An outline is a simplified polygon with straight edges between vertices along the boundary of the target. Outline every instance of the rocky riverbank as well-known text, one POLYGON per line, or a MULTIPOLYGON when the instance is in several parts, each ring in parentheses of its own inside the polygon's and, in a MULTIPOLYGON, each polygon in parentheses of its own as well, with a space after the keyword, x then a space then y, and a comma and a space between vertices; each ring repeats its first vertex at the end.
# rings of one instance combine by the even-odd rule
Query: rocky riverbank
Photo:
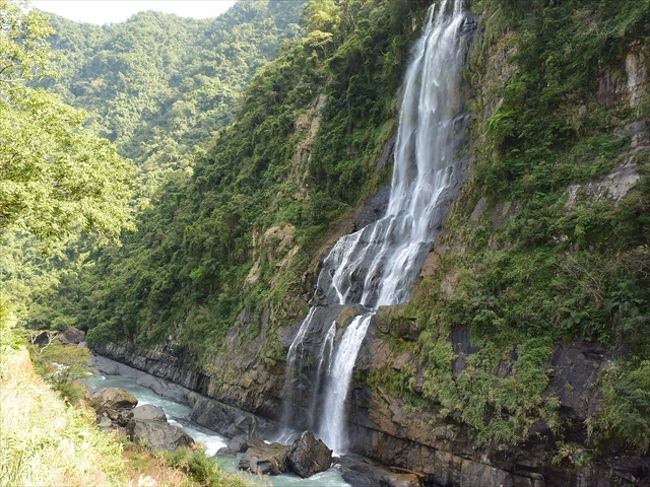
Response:
POLYGON ((180 447, 191 447, 194 443, 193 439, 179 427, 168 423, 167 418, 162 408, 148 404, 137 406, 138 400, 126 391, 118 388, 104 388, 92 395, 90 403, 97 413, 97 421, 102 429, 118 429, 127 435, 130 440, 154 450, 165 450, 174 451, 180 447))
MULTIPOLYGON (((341 458, 332 458, 332 451, 309 432, 294 435, 294 441, 288 445, 266 442, 262 438, 276 432, 272 429, 247 429, 251 424, 245 418, 253 417, 256 425, 263 424, 267 427, 278 427, 277 423, 270 422, 224 405, 178 385, 102 356, 94 355, 92 364, 99 372, 116 377, 123 377, 132 383, 158 391, 160 395, 173 399, 184 396, 187 405, 204 420, 204 425, 222 425, 221 430, 231 435, 236 434, 226 446, 216 451, 217 456, 223 458, 234 457, 239 468, 256 474, 275 475, 287 472, 306 478, 333 465, 340 471, 344 480, 354 487, 381 485, 388 487, 418 487, 423 485, 421 476, 401 469, 390 469, 359 455, 347 455, 341 458)), ((112 416, 116 421, 107 418, 104 410, 97 416, 101 427, 108 428, 117 428, 128 434, 131 429, 127 426, 137 420, 154 420, 155 410, 149 415, 149 405, 132 408, 133 402, 126 391, 119 392, 106 389, 109 398, 115 399, 112 416), (147 414, 141 418, 140 409, 147 414)), ((173 443, 161 448, 174 449, 173 443)), ((98 397, 97 404, 105 402, 98 397)))

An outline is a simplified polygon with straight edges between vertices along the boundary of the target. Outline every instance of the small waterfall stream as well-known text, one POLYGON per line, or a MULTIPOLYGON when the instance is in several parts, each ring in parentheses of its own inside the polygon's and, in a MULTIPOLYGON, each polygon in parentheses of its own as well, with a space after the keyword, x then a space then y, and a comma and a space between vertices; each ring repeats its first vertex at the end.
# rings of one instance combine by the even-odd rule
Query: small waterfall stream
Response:
MULTIPOLYGON (((311 384, 311 399, 307 422, 336 453, 343 453, 347 447, 345 406, 355 364, 363 341, 378 306, 398 304, 406 300, 437 234, 461 177, 456 170, 457 154, 463 139, 464 117, 460 92, 460 76, 465 49, 462 27, 465 20, 461 0, 441 0, 430 7, 422 33, 412 50, 412 58, 405 76, 389 202, 385 216, 354 233, 340 237, 326 258, 318 278, 317 291, 329 305, 361 305, 367 310, 355 317, 343 333, 336 346, 334 340, 335 328, 328 327, 324 335, 315 378, 311 384), (317 398, 324 385, 324 400, 319 421, 317 398)), ((293 425, 295 386, 302 359, 303 341, 315 325, 316 307, 312 307, 300 326, 289 349, 284 397, 284 417, 286 426, 293 425)))
POLYGON ((356 316, 347 328, 346 328, 336 352, 329 377, 329 381, 323 413, 318 431, 322 440, 337 453, 342 452, 344 446, 344 433, 345 421, 344 406, 351 380, 354 367, 361 345, 369 326, 373 313, 369 313, 356 316))

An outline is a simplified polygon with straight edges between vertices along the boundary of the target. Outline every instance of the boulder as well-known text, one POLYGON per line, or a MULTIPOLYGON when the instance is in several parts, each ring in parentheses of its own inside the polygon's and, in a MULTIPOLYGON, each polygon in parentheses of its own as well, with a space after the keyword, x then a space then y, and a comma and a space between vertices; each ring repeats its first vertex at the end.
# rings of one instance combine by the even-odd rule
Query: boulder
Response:
POLYGON ((139 406, 132 410, 134 420, 167 422, 167 418, 164 410, 160 407, 149 404, 139 406))
POLYGON ((248 448, 248 437, 245 435, 238 435, 231 439, 228 444, 227 448, 234 453, 241 453, 245 452, 248 448))
POLYGON ((74 327, 69 327, 58 336, 63 344, 78 344, 85 341, 85 332, 74 327))
POLYGON ((132 441, 140 443, 151 449, 161 449, 173 451, 180 447, 187 446, 192 446, 194 443, 193 439, 180 428, 163 421, 153 420, 145 420, 131 419, 127 426, 127 434, 132 441))
POLYGON ((138 401, 134 396, 125 390, 112 387, 99 390, 99 391, 92 395, 91 402, 91 406, 95 409, 98 414, 107 413, 109 417, 113 414, 131 410, 136 407, 138 401))
POLYGON ((287 459, 289 452, 289 447, 278 443, 266 443, 261 440, 252 440, 248 442, 248 448, 246 452, 239 462, 239 469, 247 471, 254 474, 263 475, 277 475, 287 471, 287 459))
POLYGON ((326 470, 331 466, 332 456, 332 450, 329 449, 322 440, 318 439, 309 431, 304 431, 294 442, 291 447, 288 457, 289 468, 302 478, 306 478, 326 470))

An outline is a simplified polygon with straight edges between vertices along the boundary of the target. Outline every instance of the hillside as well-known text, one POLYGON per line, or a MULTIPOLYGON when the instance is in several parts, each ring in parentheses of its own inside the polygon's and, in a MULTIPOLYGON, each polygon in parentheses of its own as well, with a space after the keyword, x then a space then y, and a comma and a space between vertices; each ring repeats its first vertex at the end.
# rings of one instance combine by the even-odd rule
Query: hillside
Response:
MULTIPOLYGON (((63 102, 78 108, 79 124, 113 143, 109 147, 136 168, 128 177, 132 188, 130 210, 134 214, 157 198, 157 190, 166 180, 182 181, 191 176, 195 160, 204 154, 220 130, 226 126, 240 107, 243 91, 257 70, 273 57, 284 41, 297 36, 301 2, 291 2, 291 8, 284 8, 284 2, 264 1, 244 1, 236 4, 223 15, 215 19, 195 20, 154 12, 143 12, 122 23, 97 26, 72 22, 52 15, 47 16, 49 32, 48 43, 52 49, 47 73, 30 83, 61 96, 63 102)), ((86 234, 62 254, 43 256, 37 244, 29 240, 29 234, 4 239, 5 251, 0 266, 6 277, 6 285, 26 320, 39 326, 57 326, 71 319, 51 311, 61 306, 53 296, 61 278, 77 281, 80 270, 93 264, 87 258, 91 249, 102 253, 86 234)), ((114 176, 120 176, 119 165, 114 163, 114 176)))
MULTIPOLYGON (((79 323, 95 323, 95 332, 117 333, 154 343, 172 332, 182 343, 207 351, 220 344, 238 314, 245 308, 259 317, 270 306, 287 319, 287 312, 278 308, 289 301, 294 313, 305 305, 303 300, 291 297, 307 291, 312 284, 300 280, 332 222, 354 206, 362 195, 370 195, 390 174, 388 165, 378 174, 373 170, 384 144, 394 128, 397 93, 410 42, 417 30, 409 17, 424 6, 409 1, 402 6, 392 3, 359 5, 343 16, 334 3, 325 4, 331 11, 323 12, 317 3, 311 4, 311 19, 306 27, 310 33, 284 50, 281 56, 258 73, 247 90, 239 118, 219 136, 205 158, 196 165, 193 178, 187 182, 170 182, 161 195, 160 204, 143 214, 138 234, 125 237, 124 247, 101 261, 78 293, 93 302, 110 303, 109 307, 80 305, 90 313, 79 316, 79 323), (291 255, 279 269, 276 265, 292 247, 291 255), (255 243, 272 246, 280 244, 279 249, 255 247, 255 243), (134 299, 113 299, 114 292, 134 299)), ((245 333, 257 335, 259 326, 245 333)))

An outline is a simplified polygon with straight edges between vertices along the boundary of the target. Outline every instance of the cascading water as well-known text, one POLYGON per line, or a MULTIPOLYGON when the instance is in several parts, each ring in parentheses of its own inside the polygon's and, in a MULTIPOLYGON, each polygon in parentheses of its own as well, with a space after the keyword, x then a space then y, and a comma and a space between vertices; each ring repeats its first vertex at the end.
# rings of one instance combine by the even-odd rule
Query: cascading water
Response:
MULTIPOLYGON (((456 168, 464 124, 460 91, 460 73, 465 50, 462 29, 465 18, 462 9, 462 0, 441 0, 430 8, 421 36, 413 48, 412 59, 405 77, 389 203, 385 217, 339 239, 325 260, 318 279, 318 291, 328 304, 350 305, 359 304, 367 308, 367 312, 356 316, 346 329, 334 351, 322 347, 309 414, 314 417, 324 363, 328 372, 325 384, 325 401, 320 422, 310 421, 321 437, 337 454, 346 449, 345 423, 345 404, 357 356, 377 307, 383 305, 397 304, 405 301, 439 230, 454 192, 461 179, 456 168)), ((291 418, 292 396, 289 392, 296 377, 297 364, 296 353, 314 321, 315 306, 301 325, 289 349, 285 401, 285 418, 291 418)), ((330 327, 326 336, 333 335, 330 327)))
POLYGON ((355 362, 362 342, 368 329, 373 313, 367 313, 355 317, 345 331, 336 352, 331 369, 323 413, 318 431, 322 440, 333 449, 335 453, 342 453, 345 446, 344 441, 345 418, 344 408, 355 362))
POLYGON ((328 378, 331 374, 331 359, 334 349, 334 340, 336 333, 336 321, 333 321, 322 343, 319 353, 318 365, 316 371, 314 386, 309 408, 309 421, 312 425, 314 421, 314 415, 317 410, 318 392, 321 388, 324 376, 328 378))

